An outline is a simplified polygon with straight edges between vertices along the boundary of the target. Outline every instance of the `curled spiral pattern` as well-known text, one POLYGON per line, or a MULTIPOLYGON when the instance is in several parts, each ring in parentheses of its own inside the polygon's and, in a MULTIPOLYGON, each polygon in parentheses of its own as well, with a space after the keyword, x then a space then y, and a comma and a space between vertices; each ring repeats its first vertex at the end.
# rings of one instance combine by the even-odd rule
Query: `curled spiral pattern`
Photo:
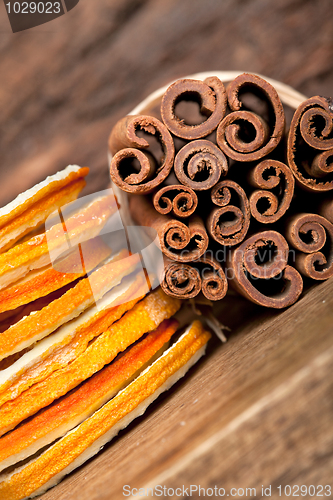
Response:
POLYGON ((188 264, 166 261, 161 281, 161 286, 164 291, 170 295, 180 298, 194 298, 201 290, 206 299, 214 301, 222 299, 226 294, 228 287, 227 281, 221 265, 216 260, 209 256, 205 256, 192 263, 188 264))
POLYGON ((198 205, 198 198, 195 192, 191 188, 180 185, 173 185, 169 186, 166 186, 160 189, 153 197, 153 203, 156 210, 162 214, 168 214, 172 212, 175 216, 183 218, 188 217, 194 213, 198 205))
POLYGON ((219 208, 214 208, 208 217, 207 222, 208 231, 212 238, 219 243, 226 246, 233 246, 239 244, 245 237, 248 231, 250 223, 250 211, 249 202, 243 189, 236 182, 229 180, 225 180, 218 183, 211 191, 211 198, 213 202, 219 208), (238 206, 231 204, 232 196, 233 191, 238 199, 238 206))
POLYGON ((197 139, 205 137, 215 130, 226 112, 227 101, 225 89, 223 83, 216 77, 210 77, 203 81, 199 80, 185 79, 179 80, 169 86, 162 99, 161 108, 161 113, 163 121, 168 128, 174 135, 183 139, 190 140, 197 139), (195 125, 189 125, 175 115, 175 108, 177 103, 187 99, 199 101, 201 114, 209 117, 203 123, 195 125))
POLYGON ((297 270, 288 265, 288 260, 289 248, 286 240, 281 234, 275 231, 263 231, 248 238, 238 247, 232 250, 228 256, 227 263, 227 276, 230 282, 235 289, 244 296, 256 304, 267 307, 282 308, 292 305, 299 297, 303 288, 303 282, 301 276, 297 270), (282 283, 282 287, 272 295, 268 295, 259 289, 261 284, 267 285, 271 279, 282 283))
POLYGON ((275 222, 281 218, 286 212, 290 206, 294 193, 294 187, 295 183, 293 175, 288 166, 283 163, 276 160, 263 160, 250 172, 249 179, 250 184, 257 188, 249 197, 250 208, 252 216, 259 222, 266 224, 275 222), (276 189, 280 192, 277 194, 271 191, 272 189, 276 189), (259 209, 263 203, 264 209, 259 209))
POLYGON ((119 121, 114 128, 109 139, 109 148, 113 155, 110 167, 110 173, 112 181, 125 192, 138 194, 145 194, 149 193, 164 181, 172 169, 175 151, 173 140, 170 133, 162 122, 156 118, 149 116, 127 116, 119 121), (142 148, 146 150, 149 148, 149 142, 144 138, 137 135, 139 129, 156 137, 160 143, 163 154, 159 165, 157 165, 153 156, 147 151, 141 151, 142 148), (139 170, 137 173, 132 165, 133 160, 137 160, 139 164, 139 170))
POLYGON ((241 162, 259 160, 271 152, 279 143, 284 133, 285 121, 283 106, 277 93, 272 85, 256 75, 242 74, 230 83, 227 89, 227 93, 229 106, 232 112, 223 119, 218 127, 216 139, 218 145, 225 154, 231 158, 241 162), (242 110, 243 104, 240 98, 240 93, 246 89, 250 89, 254 92, 262 94, 271 106, 274 117, 269 123, 256 113, 249 110, 242 110))
POLYGON ((288 138, 288 147, 287 152, 289 165, 300 186, 308 190, 317 192, 333 190, 333 111, 332 100, 317 96, 309 99, 302 103, 296 111, 291 122, 288 138))
POLYGON ((156 212, 149 200, 143 196, 131 196, 129 202, 129 208, 132 216, 136 223, 142 226, 152 227, 157 232, 161 249, 164 255, 170 259, 181 262, 190 262, 199 258, 206 252, 208 246, 209 240, 206 230, 201 218, 196 215, 192 215, 186 223, 180 221, 172 218, 167 215, 162 215, 156 212))
POLYGON ((333 274, 333 224, 323 217, 316 214, 299 214, 292 217, 289 221, 287 226, 286 237, 291 245, 301 253, 296 255, 295 264, 298 270, 304 275, 315 280, 324 280, 330 278, 333 274), (326 257, 323 251, 325 247, 326 251, 326 257))
POLYGON ((179 181, 184 185, 199 191, 211 189, 220 179, 220 177, 226 175, 228 170, 228 162, 223 152, 211 142, 206 140, 197 140, 189 143, 180 150, 175 157, 174 168, 175 173, 179 181))

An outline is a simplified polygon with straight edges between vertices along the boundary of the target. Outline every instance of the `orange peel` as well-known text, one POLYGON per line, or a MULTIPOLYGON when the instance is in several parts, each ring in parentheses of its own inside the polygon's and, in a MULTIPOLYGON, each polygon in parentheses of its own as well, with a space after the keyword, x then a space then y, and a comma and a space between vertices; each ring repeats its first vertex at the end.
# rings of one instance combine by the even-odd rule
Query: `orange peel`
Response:
POLYGON ((183 376, 186 372, 204 353, 210 334, 204 331, 198 320, 181 336, 177 342, 166 351, 132 382, 101 408, 74 429, 29 462, 15 469, 3 474, 0 478, 0 497, 9 500, 20 500, 31 495, 40 494, 56 484, 67 474, 93 456, 122 429, 126 427, 134 418, 143 414, 148 406, 163 392, 168 389, 183 376))
MULTIPOLYGON (((126 258, 127 250, 121 252, 123 258, 119 259, 119 254, 115 262, 111 257, 111 261, 95 271, 89 277, 80 281, 59 298, 53 301, 44 308, 25 317, 0 335, 0 360, 28 347, 40 340, 48 336, 47 350, 49 351, 63 341, 64 337, 58 334, 53 337, 49 335, 61 326, 77 317, 84 311, 93 305, 109 291, 120 283, 123 277, 128 275, 134 271, 140 259, 139 255, 132 255, 126 258)), ((0 405, 3 404, 3 393, 12 383, 19 376, 28 368, 35 358, 32 349, 25 357, 21 358, 7 369, 0 371, 0 405)), ((70 324, 65 338, 69 339, 76 333, 70 324)), ((35 348, 38 352, 38 343, 35 348)))
POLYGON ((51 265, 44 269, 32 271, 19 281, 8 287, 0 292, 0 312, 9 311, 33 301, 63 287, 90 272, 100 263, 110 256, 111 250, 103 241, 99 236, 80 244, 80 251, 75 250, 65 257, 58 266, 61 272, 51 265), (82 265, 81 253, 84 253, 84 265, 82 265))
POLYGON ((167 343, 178 328, 178 321, 172 319, 163 321, 157 329, 147 335, 143 340, 131 347, 111 364, 105 367, 73 391, 43 410, 30 420, 11 432, 0 438, 0 471, 32 455, 40 449, 53 442, 90 416, 99 408, 108 401, 137 375, 156 354, 167 343))
POLYGON ((4 251, 9 248, 18 240, 44 222, 49 215, 63 205, 75 200, 85 185, 83 178, 89 173, 89 168, 81 168, 75 165, 70 165, 65 169, 52 176, 48 177, 42 182, 32 188, 21 194, 13 201, 4 207, 0 209, 0 251, 4 251))
POLYGON ((157 328, 162 321, 169 318, 179 310, 181 303, 179 299, 168 296, 159 288, 139 302, 112 326, 94 340, 81 355, 68 365, 56 371, 42 381, 33 385, 17 397, 3 404, 0 408, 0 436, 12 429, 18 424, 44 407, 50 404, 56 399, 62 396, 112 361, 117 355, 139 339, 144 334, 157 328))
POLYGON ((74 246, 98 235, 111 215, 115 213, 117 209, 116 198, 112 195, 107 195, 96 199, 84 208, 68 218, 65 223, 60 223, 56 224, 44 233, 37 235, 22 243, 18 244, 6 252, 0 255, 0 289, 4 288, 25 276, 29 271, 44 267, 50 263, 50 252, 55 257, 59 257, 63 252, 69 250, 68 240, 74 246))
POLYGON ((54 335, 53 343, 48 339, 39 343, 33 350, 28 352, 26 356, 30 361, 26 370, 21 370, 17 376, 6 387, 0 395, 1 404, 16 397, 31 386, 43 380, 57 370, 67 365, 84 352, 90 342, 118 320, 140 300, 147 294, 148 288, 145 278, 139 274, 133 282, 130 278, 110 292, 98 306, 90 308, 78 318, 66 324, 54 335))

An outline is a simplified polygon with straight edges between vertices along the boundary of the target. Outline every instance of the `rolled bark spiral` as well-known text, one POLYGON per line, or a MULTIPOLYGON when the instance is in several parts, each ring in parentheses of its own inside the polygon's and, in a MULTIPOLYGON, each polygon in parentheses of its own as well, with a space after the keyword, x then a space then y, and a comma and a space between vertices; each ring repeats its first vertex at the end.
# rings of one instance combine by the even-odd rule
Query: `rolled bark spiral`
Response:
POLYGON ((174 262, 166 259, 161 282, 161 286, 165 293, 174 297, 183 298, 194 298, 202 291, 203 295, 209 300, 215 301, 223 298, 226 294, 228 288, 228 284, 225 275, 221 266, 216 260, 209 256, 205 256, 189 264, 174 262))
POLYGON ((238 247, 230 252, 227 259, 227 277, 234 288, 245 297, 258 305, 280 309, 292 305, 299 297, 303 288, 303 282, 301 276, 297 270, 288 265, 288 258, 289 248, 286 240, 281 234, 275 231, 263 231, 252 236, 247 239, 238 247), (271 290, 271 286, 269 286, 269 295, 259 290, 260 286, 272 285, 272 280, 276 280, 276 285, 282 284, 282 286, 272 294, 271 290), (268 253, 268 260, 265 254, 268 253), (263 263, 258 263, 261 259, 263 263))
POLYGON ((219 208, 214 208, 208 217, 207 222, 207 228, 209 233, 213 239, 222 245, 229 246, 233 246, 239 244, 245 237, 248 231, 250 223, 250 209, 249 202, 245 193, 241 186, 235 182, 230 180, 225 180, 218 183, 211 191, 211 198, 213 202, 219 208), (233 198, 237 198, 237 206, 231 203, 233 198))
POLYGON ((316 214, 299 214, 294 216, 289 220, 286 231, 286 237, 289 243, 297 250, 302 253, 296 254, 295 264, 297 269, 304 275, 315 280, 324 280, 330 278, 333 274, 333 224, 323 217, 316 214))
POLYGON ((171 259, 181 262, 191 262, 201 257, 207 249, 209 241, 208 236, 201 218, 195 215, 190 217, 187 224, 172 218, 167 215, 162 215, 156 212, 149 200, 142 196, 131 196, 129 203, 130 212, 137 224, 154 228, 158 235, 161 248, 164 255, 171 259))
POLYGON ((249 197, 250 208, 252 216, 259 222, 266 224, 273 223, 280 219, 286 212, 290 206, 294 193, 294 189, 295 181, 292 173, 288 166, 281 162, 276 160, 263 160, 250 172, 249 179, 250 184, 257 188, 249 197), (280 192, 276 193, 269 191, 274 189, 280 192))
POLYGON ((178 180, 184 185, 196 190, 207 190, 213 187, 219 181, 221 176, 226 176, 228 169, 228 164, 227 159, 222 151, 210 141, 204 140, 195 140, 185 145, 176 155, 174 163, 174 170, 178 180))
POLYGON ((227 93, 229 106, 232 112, 225 117, 218 127, 216 139, 218 145, 226 155, 235 160, 243 162, 254 161, 258 160, 267 155, 276 148, 280 141, 284 132, 285 123, 285 119, 283 107, 279 97, 273 86, 258 76, 244 73, 232 81, 227 88, 227 93), (240 94, 245 90, 251 90, 256 95, 258 94, 263 95, 268 102, 271 108, 271 112, 268 121, 254 112, 246 109, 242 109, 244 106, 240 98, 240 94))
POLYGON ((198 205, 198 199, 196 193, 189 187, 181 185, 170 185, 162 188, 154 195, 153 200, 154 207, 159 213, 164 215, 172 212, 175 216, 183 218, 188 217, 194 213, 198 205))
POLYGON ((173 140, 170 133, 162 122, 156 118, 151 116, 126 116, 115 125, 109 139, 109 148, 113 156, 110 167, 110 173, 112 181, 123 190, 129 193, 141 194, 145 194, 149 193, 164 181, 169 174, 172 168, 175 153, 173 140), (155 158, 149 153, 149 142, 144 138, 137 135, 138 129, 157 137, 163 151, 160 161, 156 162, 155 158), (136 173, 132 163, 135 159, 139 162, 140 168, 136 173), (148 151, 141 151, 142 148, 148 151))
POLYGON ((294 175, 301 187, 311 191, 328 191, 333 189, 333 107, 332 100, 324 97, 316 96, 307 100, 300 105, 296 111, 291 122, 288 138, 288 147, 287 152, 289 165, 294 175))
POLYGON ((165 260, 163 274, 160 281, 161 287, 165 293, 173 297, 185 299, 193 298, 199 294, 201 290, 201 282, 200 275, 197 269, 193 268, 191 265, 172 261, 170 260, 165 260))
POLYGON ((209 77, 203 81, 199 80, 185 79, 179 80, 170 85, 163 96, 161 106, 161 113, 163 121, 170 131, 176 136, 188 140, 198 139, 206 136, 215 130, 225 114, 226 110, 227 100, 225 89, 223 83, 216 77, 209 77), (196 125, 189 125, 175 115, 175 108, 177 103, 183 100, 199 100, 201 114, 209 117, 203 123, 196 125))

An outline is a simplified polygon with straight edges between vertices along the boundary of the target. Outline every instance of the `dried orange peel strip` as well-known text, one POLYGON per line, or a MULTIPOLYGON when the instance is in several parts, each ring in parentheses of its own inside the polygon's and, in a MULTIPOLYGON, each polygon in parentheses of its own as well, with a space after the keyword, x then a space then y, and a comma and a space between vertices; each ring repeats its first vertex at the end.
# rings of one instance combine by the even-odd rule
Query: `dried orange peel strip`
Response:
POLYGON ((200 323, 196 321, 180 338, 176 343, 126 387, 100 409, 37 457, 26 464, 0 477, 0 497, 9 500, 20 500, 31 495, 40 494, 56 484, 67 474, 93 456, 122 429, 126 427, 134 418, 143 414, 148 406, 163 392, 168 389, 185 374, 188 369, 204 354, 206 344, 210 337, 209 333, 204 331, 200 323))
MULTIPOLYGON (((59 329, 53 336, 49 334, 79 315, 91 306, 111 289, 117 286, 121 281, 123 277, 129 275, 135 268, 139 260, 139 255, 134 255, 108 264, 93 273, 90 277, 80 281, 63 295, 39 311, 30 314, 1 334, 0 339, 1 357, 11 355, 28 347, 48 335, 43 344, 39 343, 11 365, 4 370, 0 371, 0 407, 5 401, 17 396, 16 389, 12 391, 11 386, 13 382, 23 375, 28 368, 53 351, 58 347, 69 342, 76 332, 77 327, 83 324, 95 314, 95 309, 88 317, 78 318, 78 323, 65 325, 65 329, 59 329), (15 396, 10 394, 16 392, 15 396)), ((29 386, 32 382, 28 380, 29 386)), ((20 392, 24 389, 21 387, 20 392)))
POLYGON ((25 365, 26 369, 20 371, 0 395, 0 406, 11 399, 16 397, 33 385, 45 379, 57 370, 67 365, 84 352, 90 341, 105 331, 115 322, 121 318, 125 312, 131 309, 141 299, 148 293, 148 287, 145 277, 140 274, 133 280, 131 276, 104 297, 97 307, 93 306, 75 320, 66 324, 50 337, 40 342, 30 351, 24 354, 21 360, 17 360, 16 365, 25 365))
POLYGON ((51 443, 82 422, 91 415, 138 375, 138 370, 143 370, 161 348, 166 345, 178 327, 178 322, 172 319, 163 321, 155 331, 149 333, 146 337, 123 354, 111 364, 104 368, 73 391, 51 405, 28 421, 0 439, 0 471, 16 463, 29 457, 42 448, 51 443))
POLYGON ((0 209, 0 249, 2 251, 11 246, 20 238, 45 221, 47 217, 59 207, 76 199, 78 195, 85 185, 83 178, 89 173, 89 168, 82 168, 72 165, 52 176, 48 177, 42 182, 25 192, 21 194, 14 200, 4 207, 0 209))
MULTIPOLYGON (((124 249, 121 253, 121 259, 114 261, 111 257, 111 261, 93 272, 89 277, 79 281, 74 287, 69 290, 59 298, 53 301, 42 309, 27 316, 1 334, 0 339, 0 360, 22 350, 48 335, 65 323, 76 317, 102 297, 107 292, 113 287, 119 284, 123 277, 130 274, 134 270, 140 259, 139 255, 125 256, 129 253, 124 249)), ((3 374, 0 373, 0 393, 3 381, 3 374)))
POLYGON ((44 380, 32 386, 15 399, 8 401, 0 407, 0 436, 12 429, 26 418, 34 414, 42 408, 50 404, 56 399, 62 396, 108 364, 120 353, 146 333, 157 328, 162 321, 169 318, 178 311, 181 304, 180 300, 168 296, 159 288, 139 302, 118 321, 91 343, 86 350, 71 363, 53 373, 44 380))
POLYGON ((81 251, 84 255, 84 267, 80 256, 80 249, 76 249, 63 259, 57 266, 61 272, 51 265, 45 269, 32 271, 19 281, 8 287, 0 292, 0 312, 9 311, 33 301, 63 287, 90 272, 111 254, 111 250, 103 241, 99 236, 80 244, 81 251))
POLYGON ((50 263, 50 252, 56 257, 69 250, 68 240, 73 247, 82 242, 97 236, 111 215, 115 213, 117 209, 117 204, 114 195, 108 195, 96 199, 87 206, 68 218, 64 224, 60 223, 56 224, 47 231, 15 246, 6 252, 0 255, 0 289, 4 288, 26 275, 29 271, 43 267, 50 263))

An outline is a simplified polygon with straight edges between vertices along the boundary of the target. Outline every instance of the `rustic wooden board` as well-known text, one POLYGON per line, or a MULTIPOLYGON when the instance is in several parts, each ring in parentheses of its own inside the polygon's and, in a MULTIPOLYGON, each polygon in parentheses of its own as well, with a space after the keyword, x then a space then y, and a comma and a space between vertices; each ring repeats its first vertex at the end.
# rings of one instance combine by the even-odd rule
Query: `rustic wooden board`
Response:
MULTIPOLYGON (((257 72, 288 84, 307 95, 333 95, 333 12, 331 0, 279 0, 272 2, 261 0, 95 0, 90 2, 83 0, 71 12, 47 25, 13 35, 0 2, 0 152, 0 205, 8 202, 20 192, 70 163, 91 166, 86 193, 105 188, 109 181, 106 155, 108 134, 115 122, 155 89, 180 76, 208 70, 243 70, 257 72)), ((299 303, 284 312, 265 311, 231 294, 219 307, 219 316, 232 330, 228 344, 222 346, 216 338, 211 344, 208 354, 185 380, 160 399, 101 453, 44 496, 42 500, 98 500, 122 498, 122 487, 126 484, 136 487, 157 483, 173 487, 192 484, 206 486, 257 488, 257 497, 261 497, 261 485, 271 485, 276 497, 276 485, 332 483, 333 471, 332 389, 333 333, 333 280, 307 292, 299 303)))
POLYGON ((1 181, 0 204, 10 201, 18 193, 70 163, 91 166, 88 191, 92 192, 108 185, 108 174, 106 161, 107 137, 114 123, 154 90, 178 77, 208 70, 241 70, 257 72, 288 84, 306 95, 330 95, 333 87, 333 45, 332 38, 333 12, 331 0, 280 0, 273 2, 262 0, 111 0, 81 0, 77 7, 64 16, 45 25, 14 35, 10 33, 4 5, 0 1, 0 121, 1 181))
MULTIPOLYGON (((277 497, 277 485, 332 484, 333 472, 333 375, 333 279, 311 290, 293 308, 271 315, 253 308, 244 303, 249 321, 241 320, 226 345, 213 340, 207 356, 181 381, 168 393, 155 402, 145 415, 136 420, 96 457, 43 496, 43 500, 101 500, 122 498, 123 486, 128 485, 135 488, 163 485, 174 488, 196 484, 206 488, 217 486, 228 491, 232 488, 256 488, 257 496, 261 498, 261 485, 272 486, 272 498, 277 497)), ((231 309, 227 304, 220 317, 228 324, 233 321, 234 312, 241 310, 241 300, 231 309)))

